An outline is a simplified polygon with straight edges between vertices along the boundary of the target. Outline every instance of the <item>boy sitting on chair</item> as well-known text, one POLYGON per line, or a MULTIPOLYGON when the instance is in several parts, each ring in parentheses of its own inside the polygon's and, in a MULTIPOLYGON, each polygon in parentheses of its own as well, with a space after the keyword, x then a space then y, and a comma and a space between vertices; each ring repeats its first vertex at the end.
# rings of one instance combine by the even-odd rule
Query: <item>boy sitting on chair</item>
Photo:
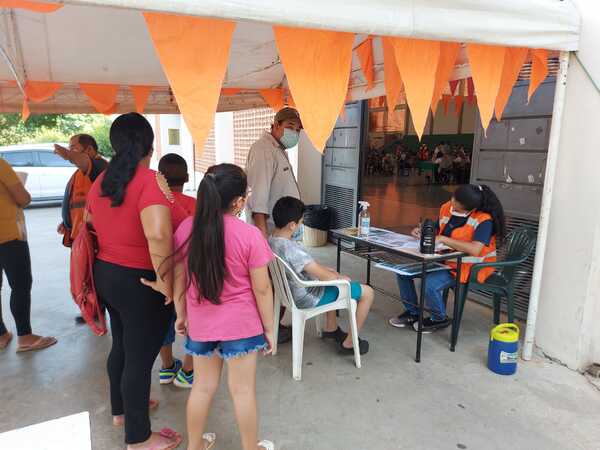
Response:
MULTIPOLYGON (((288 264, 301 280, 308 281, 329 281, 343 279, 350 281, 349 277, 342 276, 334 270, 317 263, 301 244, 297 242, 302 233, 305 207, 302 201, 292 197, 282 197, 274 206, 272 216, 276 227, 272 235, 269 239, 269 243, 273 251, 288 264)), ((311 308, 332 303, 338 299, 339 291, 335 286, 305 288, 295 283, 292 278, 288 277, 291 292, 297 308, 311 308)), ((323 338, 333 339, 338 343, 340 353, 350 355, 354 353, 351 333, 346 333, 337 326, 336 311, 328 311, 326 315, 326 323, 323 330, 323 338)), ((371 287, 351 281, 351 298, 358 302, 356 314, 357 328, 361 329, 366 319, 374 298, 374 293, 371 287)), ((360 354, 368 353, 369 345, 366 340, 359 339, 359 346, 360 354)))

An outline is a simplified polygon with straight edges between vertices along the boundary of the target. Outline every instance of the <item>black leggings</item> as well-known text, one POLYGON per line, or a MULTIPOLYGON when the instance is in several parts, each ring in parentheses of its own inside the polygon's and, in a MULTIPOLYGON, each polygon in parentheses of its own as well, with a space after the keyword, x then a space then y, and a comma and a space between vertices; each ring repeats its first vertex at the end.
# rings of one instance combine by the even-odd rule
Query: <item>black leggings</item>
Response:
POLYGON ((156 278, 154 271, 133 269, 97 260, 94 266, 94 276, 97 292, 103 304, 107 307, 110 317, 113 344, 107 362, 112 410, 112 415, 125 415, 125 443, 134 444, 147 440, 151 434, 151 428, 149 416, 149 404, 151 381, 151 371, 168 329, 173 313, 173 305, 165 305, 164 296, 141 284, 140 277, 152 280, 156 278))
MULTIPOLYGON (((32 333, 30 321, 31 297, 32 278, 30 254, 28 244, 26 241, 13 240, 0 245, 0 289, 2 285, 2 270, 5 273, 11 290, 10 303, 10 309, 15 321, 18 336, 24 336, 32 333)), ((2 318, 2 310, 0 301, 0 335, 6 334, 7 330, 2 318)))

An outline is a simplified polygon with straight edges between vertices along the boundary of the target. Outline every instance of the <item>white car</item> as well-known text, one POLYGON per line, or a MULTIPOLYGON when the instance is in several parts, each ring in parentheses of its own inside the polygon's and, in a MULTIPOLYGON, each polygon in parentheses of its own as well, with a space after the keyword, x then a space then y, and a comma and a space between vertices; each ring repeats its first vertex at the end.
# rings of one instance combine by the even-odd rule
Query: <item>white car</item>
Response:
MULTIPOLYGON (((47 144, 36 144, 5 146, 0 147, 0 157, 8 162, 16 172, 23 172, 27 174, 26 187, 35 203, 60 203, 63 198, 66 186, 73 173, 76 171, 76 167, 68 161, 64 160, 54 153, 54 143, 47 144)), ((68 148, 68 144, 59 144, 63 146, 68 148)))

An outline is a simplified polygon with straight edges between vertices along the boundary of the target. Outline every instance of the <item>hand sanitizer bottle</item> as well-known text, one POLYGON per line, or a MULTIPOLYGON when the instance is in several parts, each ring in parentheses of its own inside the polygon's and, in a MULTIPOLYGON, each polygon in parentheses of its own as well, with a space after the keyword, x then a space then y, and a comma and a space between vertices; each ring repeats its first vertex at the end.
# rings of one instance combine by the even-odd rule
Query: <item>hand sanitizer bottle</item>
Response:
POLYGON ((358 235, 361 237, 368 237, 370 230, 370 215, 367 209, 370 205, 367 201, 359 201, 360 206, 361 210, 358 217, 358 235))

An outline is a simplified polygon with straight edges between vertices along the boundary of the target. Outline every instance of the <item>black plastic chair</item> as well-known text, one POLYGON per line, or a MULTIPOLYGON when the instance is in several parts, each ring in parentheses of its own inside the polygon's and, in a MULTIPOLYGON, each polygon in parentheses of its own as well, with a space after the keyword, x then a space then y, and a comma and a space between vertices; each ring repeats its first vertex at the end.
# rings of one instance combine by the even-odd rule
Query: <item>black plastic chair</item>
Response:
MULTIPOLYGON (((470 275, 467 283, 461 286, 461 295, 455 297, 455 301, 458 301, 458 316, 452 331, 452 349, 456 344, 457 340, 467 295, 469 290, 491 294, 493 298, 494 314, 494 324, 498 324, 500 320, 501 301, 504 296, 507 301, 508 322, 514 322, 514 291, 518 275, 517 268, 530 257, 535 247, 536 237, 534 231, 526 227, 521 227, 514 230, 506 237, 502 252, 503 256, 502 261, 474 264, 471 268, 470 275), (482 283, 477 280, 478 274, 482 269, 492 267, 497 270, 482 283)), ((445 289, 443 299, 447 300, 449 289, 445 289)))

